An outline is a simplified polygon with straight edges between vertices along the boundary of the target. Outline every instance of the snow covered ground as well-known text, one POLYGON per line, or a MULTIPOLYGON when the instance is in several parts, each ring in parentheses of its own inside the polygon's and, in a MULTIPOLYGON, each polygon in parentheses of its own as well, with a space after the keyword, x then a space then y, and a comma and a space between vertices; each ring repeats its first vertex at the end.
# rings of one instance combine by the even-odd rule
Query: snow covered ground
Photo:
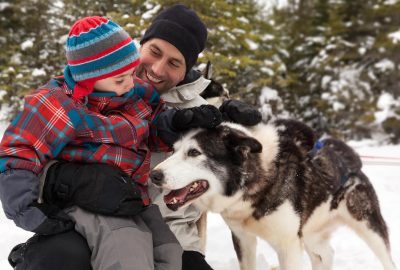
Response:
MULTIPOLYGON (((390 230, 390 235, 392 246, 392 255, 396 264, 400 267, 400 211, 399 207, 400 203, 400 164, 388 163, 391 165, 374 165, 374 163, 365 162, 364 167, 364 171, 370 178, 377 192, 380 202, 383 215, 387 222, 390 230)), ((332 245, 335 251, 334 269, 347 270, 359 269, 368 270, 372 270, 381 269, 380 264, 368 247, 353 232, 346 228, 342 228, 337 231, 332 240, 332 245)), ((207 255, 207 259, 216 270, 239 270, 231 239, 230 233, 220 217, 215 214, 209 214, 208 222, 207 255)), ((0 210, 0 270, 7 270, 12 268, 8 265, 7 258, 8 254, 12 247, 17 244, 26 240, 31 234, 16 227, 13 223, 5 217, 3 211, 0 210)), ((376 146, 376 143, 372 141, 351 142, 351 144, 362 156, 379 156, 400 158, 400 145, 390 146, 376 146)), ((277 257, 272 249, 263 241, 259 241, 257 253, 257 269, 261 269, 265 270, 277 265, 277 257)), ((304 269, 310 269, 310 265, 306 256, 304 256, 304 269)))

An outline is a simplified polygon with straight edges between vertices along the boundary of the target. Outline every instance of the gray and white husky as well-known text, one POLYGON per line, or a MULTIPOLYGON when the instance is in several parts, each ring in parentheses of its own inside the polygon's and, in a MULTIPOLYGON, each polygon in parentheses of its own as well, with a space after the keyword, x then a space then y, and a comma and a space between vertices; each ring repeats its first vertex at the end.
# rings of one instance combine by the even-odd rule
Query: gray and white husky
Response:
POLYGON ((361 160, 353 150, 341 141, 329 139, 322 142, 323 147, 315 148, 315 136, 312 129, 300 122, 292 120, 277 120, 272 123, 249 128, 230 123, 224 123, 214 129, 199 129, 188 132, 182 139, 174 144, 174 154, 155 168, 151 173, 151 179, 157 185, 171 191, 163 198, 170 209, 176 209, 192 202, 202 209, 220 213, 232 232, 232 238, 241 270, 256 270, 256 237, 264 238, 277 252, 281 270, 297 270, 301 268, 304 248, 311 259, 312 269, 332 269, 333 251, 329 242, 331 235, 338 226, 346 225, 353 229, 368 245, 379 259, 386 270, 396 269, 390 254, 388 230, 380 211, 377 196, 368 178, 361 170, 361 160))

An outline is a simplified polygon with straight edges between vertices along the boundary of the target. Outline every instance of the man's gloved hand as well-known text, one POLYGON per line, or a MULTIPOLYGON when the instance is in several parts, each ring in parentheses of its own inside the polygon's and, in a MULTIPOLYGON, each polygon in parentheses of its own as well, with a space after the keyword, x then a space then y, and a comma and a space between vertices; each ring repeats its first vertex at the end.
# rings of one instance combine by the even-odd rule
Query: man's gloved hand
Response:
POLYGON ((43 190, 43 199, 50 204, 54 204, 61 208, 76 205, 86 210, 96 213, 115 216, 127 216, 134 215, 144 208, 140 189, 130 178, 130 177, 118 168, 110 165, 102 164, 87 164, 71 162, 57 162, 48 169, 43 190))
POLYGON ((228 100, 223 102, 219 109, 222 114, 224 121, 229 121, 243 125, 248 126, 253 126, 261 122, 262 118, 261 114, 254 106, 250 105, 238 100, 228 100))
POLYGON ((47 218, 35 229, 32 231, 38 234, 44 235, 48 235, 55 234, 67 231, 74 229, 74 222, 68 217, 69 216, 56 206, 47 204, 40 204, 34 201, 30 206, 38 208, 47 218))
POLYGON ((222 121, 222 116, 220 111, 215 107, 211 105, 202 105, 198 107, 187 108, 181 110, 177 110, 172 119, 172 125, 176 130, 181 131, 189 129, 198 127, 205 128, 213 128, 219 125, 222 121))

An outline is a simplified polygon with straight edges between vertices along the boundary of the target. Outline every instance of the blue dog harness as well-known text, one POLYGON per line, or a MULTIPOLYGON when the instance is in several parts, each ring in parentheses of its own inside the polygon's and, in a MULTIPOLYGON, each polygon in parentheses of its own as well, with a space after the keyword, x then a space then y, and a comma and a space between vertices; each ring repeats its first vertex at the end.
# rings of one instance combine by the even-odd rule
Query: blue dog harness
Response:
MULTIPOLYGON (((340 167, 340 183, 342 187, 347 181, 348 181, 350 177, 357 175, 357 173, 349 171, 349 170, 345 163, 339 158, 339 162, 338 166, 340 167)), ((320 140, 317 140, 314 145, 312 150, 309 153, 311 159, 315 157, 320 150, 325 146, 324 142, 320 140)))

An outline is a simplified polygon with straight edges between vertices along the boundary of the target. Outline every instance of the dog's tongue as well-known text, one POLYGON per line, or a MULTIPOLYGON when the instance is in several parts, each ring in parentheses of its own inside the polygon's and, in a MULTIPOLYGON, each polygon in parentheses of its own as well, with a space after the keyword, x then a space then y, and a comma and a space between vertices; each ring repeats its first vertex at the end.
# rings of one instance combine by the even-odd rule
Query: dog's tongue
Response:
POLYGON ((171 192, 164 196, 164 201, 167 205, 170 204, 183 204, 189 192, 190 186, 191 185, 189 185, 185 187, 180 189, 171 191, 171 192), (178 202, 174 202, 175 199, 178 202))

